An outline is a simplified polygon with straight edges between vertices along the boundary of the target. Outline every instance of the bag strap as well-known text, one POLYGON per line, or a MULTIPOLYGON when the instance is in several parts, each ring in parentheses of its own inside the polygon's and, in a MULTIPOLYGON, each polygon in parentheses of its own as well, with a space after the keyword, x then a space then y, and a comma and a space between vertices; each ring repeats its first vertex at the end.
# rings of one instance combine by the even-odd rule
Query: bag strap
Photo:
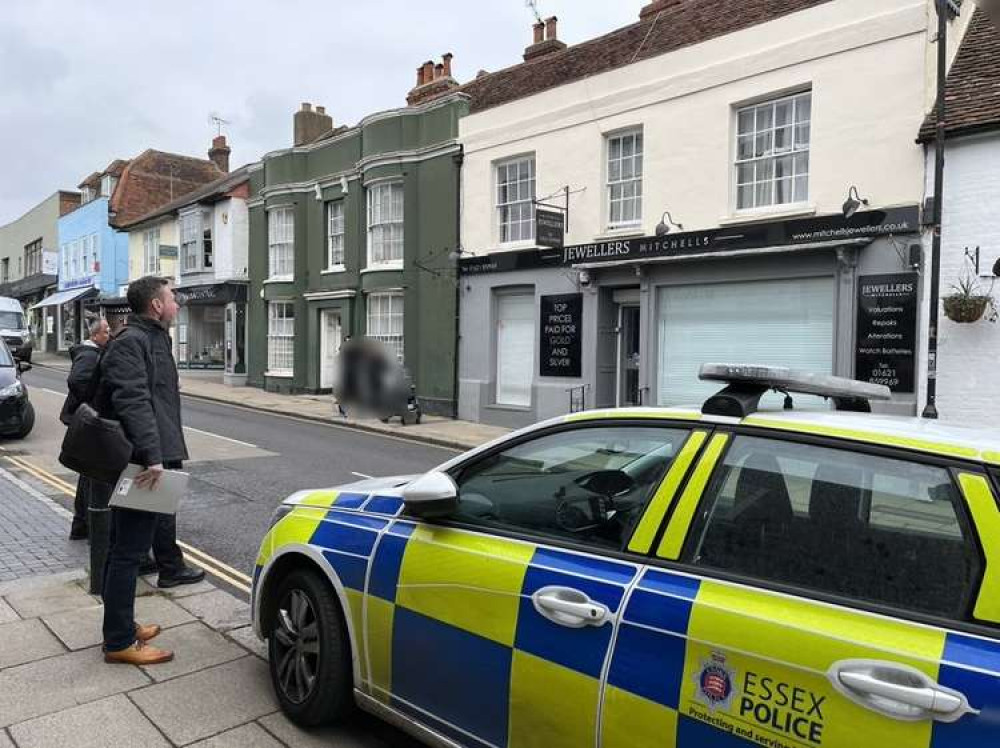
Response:
POLYGON ((93 405, 100 385, 102 376, 101 371, 101 365, 107 349, 106 347, 99 350, 98 357, 93 374, 92 374, 85 397, 83 401, 89 405, 93 405))
MULTIPOLYGON (((108 345, 112 345, 130 330, 136 330, 135 335, 140 335, 142 340, 142 346, 147 367, 147 382, 150 394, 150 401, 152 406, 153 400, 152 396, 155 379, 155 360, 148 334, 134 327, 126 326, 108 345)), ((101 380, 101 365, 108 348, 107 346, 100 350, 97 367, 89 385, 85 402, 92 405, 96 396, 101 380)))

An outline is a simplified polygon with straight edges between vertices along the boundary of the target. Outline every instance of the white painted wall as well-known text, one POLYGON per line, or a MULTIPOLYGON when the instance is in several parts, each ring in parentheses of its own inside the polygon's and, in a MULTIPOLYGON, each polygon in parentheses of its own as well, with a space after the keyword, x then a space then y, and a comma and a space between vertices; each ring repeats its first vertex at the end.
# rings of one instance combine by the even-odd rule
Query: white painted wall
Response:
POLYGON ((838 213, 852 183, 877 207, 922 201, 924 166, 922 148, 913 142, 924 115, 929 6, 925 0, 836 0, 805 11, 462 118, 459 137, 465 148, 463 183, 463 246, 475 254, 516 247, 498 247, 492 165, 499 159, 530 152, 536 154, 537 194, 541 197, 569 185, 573 191, 568 244, 607 238, 604 180, 604 135, 617 129, 639 125, 644 128, 644 212, 640 235, 651 235, 665 209, 689 231, 736 222, 732 164, 735 136, 734 106, 807 86, 813 91, 810 196, 805 213, 838 213))
MULTIPOLYGON (((129 268, 128 277, 129 283, 145 275, 144 233, 149 229, 158 227, 160 232, 159 241, 161 245, 167 245, 177 248, 179 244, 178 223, 175 215, 166 216, 159 224, 151 224, 142 228, 133 228, 128 231, 129 255, 129 268)), ((176 280, 179 264, 176 258, 160 257, 160 274, 164 277, 176 280)))
POLYGON ((239 198, 229 198, 215 204, 213 219, 213 235, 216 239, 215 248, 215 267, 217 281, 247 279, 249 230, 248 212, 245 199, 239 198))
MULTIPOLYGON (((980 284, 987 292, 992 286, 991 268, 1000 255, 1000 131, 988 134, 948 141, 946 151, 940 287, 941 297, 946 296, 954 283, 966 273, 974 273, 973 266, 965 257, 965 248, 981 247, 980 284)), ((1000 418, 1000 325, 983 320, 969 324, 959 324, 947 319, 941 307, 939 324, 938 408, 941 419, 970 425, 995 426, 1000 418)), ((928 194, 933 194, 934 150, 928 147, 927 158, 928 194)), ((1000 282, 994 289, 994 296, 1000 296, 1000 282)), ((928 274, 930 253, 928 245, 928 274)))

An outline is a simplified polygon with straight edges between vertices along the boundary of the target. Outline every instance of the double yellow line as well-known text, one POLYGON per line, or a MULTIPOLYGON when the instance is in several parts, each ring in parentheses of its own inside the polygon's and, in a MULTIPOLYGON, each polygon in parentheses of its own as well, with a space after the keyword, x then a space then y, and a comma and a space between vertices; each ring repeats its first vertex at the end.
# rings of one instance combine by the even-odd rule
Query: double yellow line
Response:
MULTIPOLYGON (((204 552, 179 540, 178 544, 185 552, 190 561, 207 572, 221 579, 236 588, 248 594, 251 590, 252 578, 204 552)), ((11 464, 26 472, 47 485, 69 496, 75 496, 76 487, 72 484, 21 457, 10 455, 4 455, 5 459, 11 464)))

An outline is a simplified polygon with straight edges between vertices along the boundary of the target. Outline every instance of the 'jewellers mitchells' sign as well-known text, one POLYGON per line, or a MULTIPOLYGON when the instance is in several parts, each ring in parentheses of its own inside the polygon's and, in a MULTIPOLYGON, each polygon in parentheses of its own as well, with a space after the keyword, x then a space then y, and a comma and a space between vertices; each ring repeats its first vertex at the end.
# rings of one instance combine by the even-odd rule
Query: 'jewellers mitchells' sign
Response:
POLYGON ((916 205, 897 208, 859 212, 849 219, 836 215, 680 233, 656 237, 615 240, 551 249, 547 248, 517 252, 496 253, 463 259, 460 272, 467 275, 525 269, 634 261, 663 257, 690 256, 770 248, 875 238, 892 234, 919 233, 919 209, 916 205))
POLYGON ((862 276, 859 280, 855 366, 855 377, 860 380, 888 386, 893 392, 910 393, 914 391, 917 335, 917 298, 918 276, 915 272, 899 274, 862 276))
POLYGON ((580 377, 582 368, 582 293, 541 296, 540 301, 540 376, 549 377, 580 377))

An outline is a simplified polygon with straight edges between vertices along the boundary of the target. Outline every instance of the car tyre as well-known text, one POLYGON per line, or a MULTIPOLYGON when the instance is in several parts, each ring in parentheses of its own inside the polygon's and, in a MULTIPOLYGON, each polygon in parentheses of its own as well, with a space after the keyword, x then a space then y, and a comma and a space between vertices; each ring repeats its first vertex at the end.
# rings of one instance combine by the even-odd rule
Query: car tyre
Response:
POLYGON ((24 414, 22 420, 21 427, 17 435, 18 438, 24 438, 28 436, 33 429, 35 422, 35 411, 32 404, 29 401, 25 406, 24 414))
POLYGON ((330 585, 314 571, 300 569, 292 572, 277 584, 275 604, 268 606, 273 612, 267 626, 269 663, 272 684, 282 710, 291 721, 303 727, 314 727, 343 720, 354 709, 351 649, 343 613, 330 585))

